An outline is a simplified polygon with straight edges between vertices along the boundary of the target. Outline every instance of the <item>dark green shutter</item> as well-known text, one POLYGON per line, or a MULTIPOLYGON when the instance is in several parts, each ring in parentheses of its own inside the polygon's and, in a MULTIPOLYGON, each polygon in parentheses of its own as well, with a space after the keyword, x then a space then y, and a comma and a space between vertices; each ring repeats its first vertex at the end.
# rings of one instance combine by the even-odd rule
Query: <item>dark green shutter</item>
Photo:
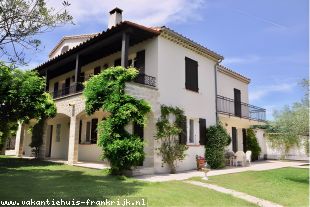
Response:
POLYGON ((238 150, 237 135, 237 131, 236 127, 232 127, 232 148, 233 152, 237 152, 238 150))
POLYGON ((187 120, 186 116, 184 116, 182 121, 181 124, 182 131, 179 136, 179 143, 182 144, 186 145, 187 141, 187 120))
POLYGON ((92 119, 91 122, 91 142, 92 144, 96 144, 97 142, 97 131, 98 119, 92 119))
POLYGON ((199 121, 200 139, 199 141, 200 145, 205 145, 206 143, 206 119, 200 118, 199 121))
POLYGON ((198 62, 187 57, 185 57, 185 87, 186 89, 198 92, 199 88, 198 87, 198 62))

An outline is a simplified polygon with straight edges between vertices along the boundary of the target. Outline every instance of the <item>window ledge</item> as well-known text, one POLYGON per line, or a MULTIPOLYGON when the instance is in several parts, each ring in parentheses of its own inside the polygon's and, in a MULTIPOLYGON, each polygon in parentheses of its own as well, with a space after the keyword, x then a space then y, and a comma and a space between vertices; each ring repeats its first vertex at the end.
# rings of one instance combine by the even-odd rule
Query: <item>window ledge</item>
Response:
POLYGON ((186 146, 193 147, 198 147, 203 146, 205 145, 195 144, 186 144, 186 146))
POLYGON ((196 91, 184 88, 186 91, 191 92, 197 94, 199 94, 199 88, 198 91, 196 91))

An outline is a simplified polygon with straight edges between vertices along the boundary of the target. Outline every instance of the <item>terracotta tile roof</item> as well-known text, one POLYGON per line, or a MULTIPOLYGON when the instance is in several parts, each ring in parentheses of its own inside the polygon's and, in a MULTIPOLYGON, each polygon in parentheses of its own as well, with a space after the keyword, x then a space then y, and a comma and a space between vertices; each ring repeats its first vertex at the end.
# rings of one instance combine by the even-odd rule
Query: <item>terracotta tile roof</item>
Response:
MULTIPOLYGON (((99 32, 101 33, 90 34, 91 37, 87 40, 79 44, 65 52, 55 57, 50 59, 43 63, 37 66, 34 70, 36 70, 40 69, 46 65, 56 61, 61 58, 68 56, 72 53, 73 53, 79 49, 83 48, 81 47, 86 47, 90 44, 98 39, 103 38, 105 38, 105 36, 110 34, 124 26, 130 26, 134 27, 159 35, 160 33, 159 31, 151 28, 128 21, 124 21, 119 24, 105 31, 99 32)), ((76 35, 79 36, 84 36, 82 35, 76 35)), ((88 34, 84 35, 87 36, 87 35, 88 34)))
POLYGON ((103 38, 112 32, 112 33, 120 28, 124 26, 130 26, 159 35, 163 32, 165 32, 171 35, 175 38, 177 38, 191 45, 191 47, 195 48, 200 51, 207 54, 212 57, 218 60, 222 60, 223 58, 224 57, 211 50, 203 46, 184 36, 167 27, 163 26, 164 27, 148 27, 135 23, 128 21, 124 21, 119 24, 111 28, 106 30, 99 33, 78 35, 68 36, 63 37, 62 39, 51 52, 50 54, 52 54, 61 44, 64 40, 71 39, 88 38, 87 40, 79 44, 62 54, 50 59, 47 61, 39 65, 36 69, 39 69, 53 62, 55 62, 61 58, 66 57, 78 50, 85 47, 94 42, 98 39, 103 38))
POLYGON ((222 65, 219 65, 217 68, 218 71, 230 76, 239 80, 245 83, 249 84, 251 80, 248 78, 228 68, 222 65))
MULTIPOLYGON (((223 56, 209 49, 194 41, 182 35, 183 34, 178 33, 171 29, 167 27, 164 26, 160 28, 160 31, 164 31, 175 36, 176 37, 186 42, 187 42, 195 47, 200 50, 208 54, 218 60, 223 60, 224 58, 223 56)), ((154 27, 157 28, 158 30, 158 27, 154 27)))

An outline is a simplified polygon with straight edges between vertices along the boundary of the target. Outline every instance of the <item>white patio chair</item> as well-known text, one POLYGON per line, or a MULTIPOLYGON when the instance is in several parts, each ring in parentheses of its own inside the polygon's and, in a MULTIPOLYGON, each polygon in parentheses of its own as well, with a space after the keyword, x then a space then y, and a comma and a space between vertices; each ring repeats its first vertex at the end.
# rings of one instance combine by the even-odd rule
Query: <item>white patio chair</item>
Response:
POLYGON ((245 164, 245 153, 242 151, 237 151, 235 154, 235 158, 234 162, 235 166, 239 166, 238 165, 240 162, 241 166, 244 166, 245 164))
POLYGON ((251 165, 251 159, 252 151, 246 151, 246 163, 249 163, 250 167, 251 165))

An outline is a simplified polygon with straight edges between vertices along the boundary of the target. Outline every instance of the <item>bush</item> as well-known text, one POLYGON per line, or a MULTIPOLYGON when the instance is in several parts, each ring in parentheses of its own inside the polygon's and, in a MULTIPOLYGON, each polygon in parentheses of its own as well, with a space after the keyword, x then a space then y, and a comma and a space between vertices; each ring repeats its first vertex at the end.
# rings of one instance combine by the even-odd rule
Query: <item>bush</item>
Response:
POLYGON ((257 141, 257 139, 255 135, 254 130, 250 128, 251 129, 247 129, 246 142, 246 149, 252 151, 252 155, 251 157, 252 161, 258 160, 259 154, 260 156, 261 149, 257 141))
POLYGON ((109 113, 109 115, 105 120, 100 122, 98 126, 99 136, 98 145, 102 147, 103 153, 103 159, 108 159, 111 166, 111 174, 123 174, 126 170, 130 170, 134 167, 139 165, 144 159, 144 145, 143 140, 134 135, 128 133, 124 128, 128 123, 136 123, 143 126, 146 120, 146 114, 151 110, 150 106, 146 101, 135 98, 125 93, 125 83, 133 80, 139 72, 133 68, 126 69, 122 67, 110 67, 99 74, 94 76, 86 82, 85 89, 83 93, 86 99, 86 111, 88 114, 92 114, 96 111, 101 109, 109 113))
POLYGON ((231 139, 226 130, 221 124, 218 124, 214 126, 210 126, 207 130, 205 150, 205 157, 207 162, 213 169, 222 168, 225 166, 225 147, 230 144, 231 140, 231 139))

